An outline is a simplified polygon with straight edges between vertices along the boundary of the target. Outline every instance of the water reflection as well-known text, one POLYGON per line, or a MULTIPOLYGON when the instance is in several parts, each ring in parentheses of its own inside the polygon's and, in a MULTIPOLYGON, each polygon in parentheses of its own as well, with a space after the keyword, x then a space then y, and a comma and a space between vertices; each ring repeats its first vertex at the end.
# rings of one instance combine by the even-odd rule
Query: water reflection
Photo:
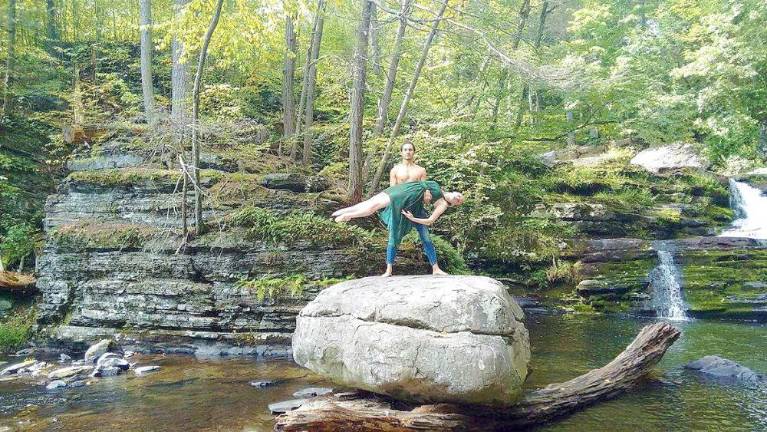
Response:
MULTIPOLYGON (((292 393, 304 387, 327 384, 319 377, 286 361, 258 362, 246 359, 200 361, 189 356, 140 357, 142 365, 150 362, 163 366, 159 372, 142 377, 129 375, 100 379, 88 387, 47 391, 43 387, 0 382, 0 429, 32 431, 92 431, 96 430, 149 431, 269 431, 274 420, 267 410, 268 403, 292 398, 292 393), (253 388, 248 383, 254 380, 283 380, 279 385, 262 389, 253 388)), ((756 325, 695 320, 676 324, 684 333, 658 367, 658 378, 635 392, 591 408, 558 422, 540 427, 539 431, 767 431, 767 389, 709 382, 681 369, 682 364, 709 354, 722 355, 760 372, 767 372, 767 328, 763 325, 756 325)), ((614 317, 597 317, 566 315, 549 316, 533 315, 527 318, 533 346, 532 373, 526 385, 532 388, 569 379, 608 362, 628 344, 647 321, 614 317)))

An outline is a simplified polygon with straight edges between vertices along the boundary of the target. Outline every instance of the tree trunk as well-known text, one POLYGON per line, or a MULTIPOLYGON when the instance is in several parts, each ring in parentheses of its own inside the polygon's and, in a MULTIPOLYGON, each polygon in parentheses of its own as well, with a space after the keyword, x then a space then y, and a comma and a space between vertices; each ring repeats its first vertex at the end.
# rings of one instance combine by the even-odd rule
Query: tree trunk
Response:
MULTIPOLYGON (((550 12, 548 0, 543 0, 542 7, 539 17, 539 24, 534 44, 534 48, 537 52, 541 45, 547 16, 550 12)), ((528 100, 528 104, 532 105, 531 89, 530 89, 529 84, 525 83, 520 96, 520 101, 514 128, 519 128, 521 125, 525 109, 526 95, 528 100)))
POLYGON ((200 163, 200 151, 198 141, 198 136, 197 123, 199 115, 199 96, 203 71, 209 45, 212 35, 215 30, 219 20, 223 3, 223 0, 217 0, 215 11, 203 40, 194 81, 193 94, 192 133, 193 176, 193 182, 195 202, 195 216, 196 234, 199 235, 206 231, 202 217, 202 191, 200 187, 199 165, 200 163))
MULTIPOLYGON (((188 131, 189 118, 187 104, 189 86, 188 65, 182 59, 185 48, 183 43, 175 35, 171 42, 172 58, 172 94, 171 121, 172 129, 176 143, 180 144, 185 142, 188 131)), ((178 19, 189 0, 174 0, 175 17, 178 19)))
POLYGON ((154 129, 155 123, 154 96, 153 90, 152 69, 152 46, 151 27, 152 23, 151 16, 151 4, 150 0, 140 0, 140 16, 141 72, 142 89, 144 101, 144 108, 146 120, 150 127, 154 129))
POLYGON ((308 65, 308 73, 307 78, 304 121, 303 134, 303 149, 302 156, 303 164, 309 165, 311 161, 311 154, 312 140, 311 129, 313 121, 313 113, 317 71, 317 65, 323 32, 325 1, 319 0, 317 26, 314 33, 311 46, 311 56, 312 61, 308 65))
POLYGON ((363 189, 362 168, 362 132, 364 108, 364 96, 366 80, 366 71, 368 40, 370 25, 371 2, 367 0, 362 0, 361 11, 361 21, 357 33, 357 42, 354 54, 353 67, 353 85, 350 100, 350 137, 349 160, 349 201, 354 205, 362 200, 363 189))
POLYGON ((390 62, 386 79, 386 83, 383 94, 379 103, 378 108, 376 123, 373 136, 377 137, 381 135, 385 126, 388 116, 388 111, 394 86, 402 49, 402 43, 407 26, 407 20, 410 10, 411 0, 402 0, 399 15, 399 24, 395 40, 392 57, 390 62))
POLYGON ((55 5, 54 0, 46 0, 47 21, 46 22, 46 34, 49 44, 54 41, 59 41, 59 33, 57 23, 57 11, 55 5))
POLYGON ((312 399, 299 408, 278 417, 274 431, 320 431, 353 430, 357 432, 369 432, 385 430, 390 432, 443 431, 504 431, 521 429, 544 423, 623 393, 640 384, 680 335, 679 330, 667 323, 661 322, 644 327, 631 344, 610 363, 564 383, 552 384, 544 388, 528 392, 520 402, 507 408, 487 407, 468 407, 445 404, 423 405, 410 410, 392 408, 390 399, 363 392, 332 394, 312 399))
POLYGON ((387 142, 383 156, 379 164, 372 181, 370 191, 371 194, 375 193, 377 189, 384 171, 388 162, 394 141, 398 134, 407 111, 408 104, 413 94, 419 78, 422 69, 428 56, 428 53, 439 26, 441 22, 449 0, 444 0, 425 42, 417 65, 413 77, 401 103, 399 112, 394 125, 387 142))
MULTIPOLYGON (((323 18, 324 8, 324 0, 318 0, 317 9, 314 19, 312 29, 312 36, 307 51, 302 77, 302 87, 299 100, 299 104, 297 112, 296 136, 301 136, 304 129, 303 120, 308 90, 310 67, 311 64, 317 60, 312 57, 313 52, 314 42, 320 22, 323 18)), ((297 158, 298 146, 298 140, 293 140, 291 147, 290 157, 292 161, 297 158)))
POLYGON ((374 72, 377 76, 381 76, 382 72, 381 63, 381 52, 378 37, 379 39, 377 12, 377 8, 375 3, 371 3, 370 37, 370 47, 372 51, 372 63, 374 72))
POLYGON ((566 117, 569 130, 567 134, 567 146, 574 146, 576 143, 575 136, 575 132, 573 128, 574 117, 572 110, 566 110, 566 117))
POLYGON ((0 117, 4 117, 10 114, 12 97, 10 90, 12 79, 15 56, 16 24, 16 0, 9 0, 7 14, 7 50, 6 67, 4 79, 4 90, 2 111, 0 113, 0 117))
MULTIPOLYGON (((519 20, 517 24, 517 28, 512 43, 512 51, 516 51, 518 49, 521 39, 530 11, 530 0, 524 0, 519 11, 519 20)), ((495 103, 493 107, 491 122, 491 130, 495 129, 497 121, 498 112, 500 107, 501 100, 506 93, 506 81, 508 78, 508 67, 504 66, 499 83, 499 88, 495 103)))
POLYGON ((760 125, 759 140, 759 147, 758 149, 761 155, 763 160, 767 160, 767 120, 762 120, 760 125))
POLYGON ((293 24, 293 19, 290 15, 286 15, 285 20, 286 25, 285 30, 285 37, 286 47, 284 63, 284 71, 282 102, 283 102, 283 134, 284 140, 280 142, 278 151, 279 155, 283 155, 283 142, 288 143, 295 132, 295 114, 294 79, 297 49, 296 37, 293 24))

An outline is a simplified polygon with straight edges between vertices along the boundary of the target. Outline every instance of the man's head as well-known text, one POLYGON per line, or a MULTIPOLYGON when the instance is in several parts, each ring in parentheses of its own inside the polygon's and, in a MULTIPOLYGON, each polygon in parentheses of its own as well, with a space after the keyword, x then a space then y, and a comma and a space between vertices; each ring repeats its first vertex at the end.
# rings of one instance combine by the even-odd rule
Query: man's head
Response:
POLYGON ((415 148, 413 144, 409 140, 405 140, 402 144, 400 149, 402 158, 405 161, 412 161, 414 158, 415 148))

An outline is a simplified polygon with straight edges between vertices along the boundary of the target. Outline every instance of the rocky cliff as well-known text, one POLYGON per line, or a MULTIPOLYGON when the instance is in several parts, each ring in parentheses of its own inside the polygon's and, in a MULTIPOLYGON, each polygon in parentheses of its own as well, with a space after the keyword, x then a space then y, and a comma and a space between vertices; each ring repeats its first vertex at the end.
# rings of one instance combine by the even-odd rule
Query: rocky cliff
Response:
MULTIPOLYGON (((47 200, 45 224, 46 236, 45 248, 37 263, 38 289, 42 292, 38 320, 51 342, 81 345, 103 335, 120 334, 126 344, 141 349, 206 353, 285 355, 298 311, 325 286, 342 278, 377 274, 382 271, 385 236, 355 226, 336 224, 323 215, 340 205, 322 178, 304 176, 301 172, 271 174, 235 164, 236 159, 214 154, 205 155, 201 181, 206 194, 206 216, 211 230, 181 248, 179 171, 165 168, 160 158, 145 151, 125 151, 124 145, 107 146, 70 162, 71 174, 47 200)), ((397 266, 400 272, 424 273, 427 267, 415 245, 405 245, 397 266)), ((275 169, 264 162, 264 169, 275 169)))

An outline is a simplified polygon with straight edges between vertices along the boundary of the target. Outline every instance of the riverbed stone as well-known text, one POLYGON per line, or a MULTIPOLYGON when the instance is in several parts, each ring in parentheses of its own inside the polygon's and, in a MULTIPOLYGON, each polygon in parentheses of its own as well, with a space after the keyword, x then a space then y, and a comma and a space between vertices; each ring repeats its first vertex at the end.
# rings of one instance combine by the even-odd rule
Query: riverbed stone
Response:
POLYGON ((371 277, 343 282, 323 291, 300 312, 293 340, 293 354, 296 362, 342 385, 364 389, 415 402, 442 402, 507 405, 517 400, 527 373, 530 351, 527 329, 522 322, 525 315, 500 282, 490 278, 477 276, 405 276, 388 278, 371 277))
POLYGON ((308 388, 302 389, 293 393, 293 398, 307 398, 319 396, 327 394, 332 392, 333 390, 332 388, 322 387, 310 387, 308 388))
POLYGON ((117 367, 123 370, 127 370, 130 366, 129 362, 118 355, 113 353, 106 353, 99 357, 96 363, 98 369, 99 368, 117 367))
POLYGON ((685 365, 685 369, 690 369, 709 377, 716 379, 729 380, 746 383, 756 383, 765 381, 765 376, 758 373, 731 360, 714 355, 710 355, 691 362, 685 365))
POLYGON ((49 382, 46 386, 46 390, 51 390, 67 386, 67 383, 63 380, 58 379, 60 380, 56 380, 49 382))
POLYGON ((26 369, 36 364, 36 360, 32 359, 33 360, 27 360, 20 363, 17 363, 7 367, 0 371, 0 376, 15 374, 22 370, 26 369))
POLYGON ((84 359, 85 363, 93 363, 103 354, 108 352, 115 345, 114 340, 110 339, 103 339, 95 344, 89 347, 85 354, 84 359))
POLYGON ((77 375, 86 371, 93 369, 91 366, 72 366, 68 367, 57 369, 48 373, 48 378, 53 380, 66 378, 77 375))
POLYGON ((294 399, 290 400, 282 401, 274 403, 268 405, 268 408, 271 414, 281 414, 297 409, 305 403, 307 399, 294 399))
POLYGON ((142 375, 156 371, 160 369, 160 366, 156 365, 149 365, 145 366, 141 366, 134 369, 134 371, 135 375, 142 375))

